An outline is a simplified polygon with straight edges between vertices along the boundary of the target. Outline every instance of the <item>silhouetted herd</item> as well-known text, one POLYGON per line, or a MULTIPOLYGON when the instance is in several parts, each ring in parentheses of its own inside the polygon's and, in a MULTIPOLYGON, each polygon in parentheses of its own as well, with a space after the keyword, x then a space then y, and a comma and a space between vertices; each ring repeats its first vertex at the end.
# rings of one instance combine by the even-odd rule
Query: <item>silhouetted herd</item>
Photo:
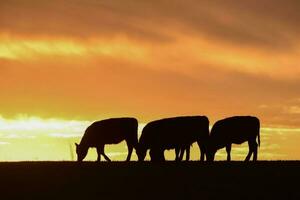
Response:
POLYGON ((76 145, 77 160, 81 161, 85 158, 90 147, 96 147, 98 156, 97 161, 101 161, 101 155, 108 161, 110 161, 109 157, 104 153, 104 148, 105 144, 118 144, 125 139, 128 149, 128 155, 126 161, 129 161, 134 147, 139 161, 144 161, 148 149, 151 161, 165 161, 164 152, 166 150, 175 149, 176 161, 181 161, 185 151, 187 162, 190 157, 190 146, 196 141, 201 151, 200 161, 204 161, 206 156, 206 161, 213 161, 217 150, 226 147, 227 159, 229 162, 231 159, 230 153, 232 144, 240 144, 248 141, 249 151, 245 161, 249 161, 253 153, 253 161, 257 161, 257 150, 260 143, 260 123, 258 118, 251 116, 236 116, 227 118, 217 121, 209 132, 209 119, 205 116, 181 116, 179 117, 167 118, 153 121, 147 124, 143 129, 140 137, 138 141, 138 121, 134 118, 111 118, 95 122, 86 129, 80 143, 76 145))

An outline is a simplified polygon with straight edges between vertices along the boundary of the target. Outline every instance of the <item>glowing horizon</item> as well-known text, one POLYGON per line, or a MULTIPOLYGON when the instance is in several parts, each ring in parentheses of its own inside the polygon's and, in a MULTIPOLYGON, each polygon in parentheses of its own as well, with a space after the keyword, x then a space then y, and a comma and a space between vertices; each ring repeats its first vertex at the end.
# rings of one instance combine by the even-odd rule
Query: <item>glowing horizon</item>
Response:
MULTIPOLYGON (((50 160, 75 160, 76 156, 74 142, 79 143, 83 135, 85 130, 93 121, 67 120, 50 118, 52 119, 44 119, 37 117, 22 115, 12 119, 6 119, 0 116, 0 143, 1 149, 0 160, 7 161, 50 160), (19 153, 13 154, 9 154, 10 151, 17 151, 12 149, 19 145, 19 153), (42 149, 46 157, 35 155, 42 149), (58 155, 60 151, 60 157, 58 155)), ((297 148, 296 144, 288 147, 287 149, 284 145, 280 145, 280 143, 285 141, 287 137, 293 138, 297 138, 300 132, 300 128, 281 128, 261 127, 261 138, 262 144, 259 150, 259 158, 262 160, 279 160, 281 159, 290 160, 298 158, 288 153, 290 149, 297 148), (278 144, 272 144, 271 135, 277 138, 278 144)), ((124 160, 127 154, 126 144, 123 142, 117 145, 107 145, 106 150, 107 154, 114 160, 124 160)), ((243 160, 248 151, 248 147, 246 143, 241 146, 234 145, 232 157, 236 160, 243 160)), ((196 144, 193 144, 191 152, 192 152, 191 160, 199 160, 199 150, 196 144)), ((96 159, 96 154, 95 149, 91 148, 86 160, 92 161, 96 159)), ((226 156, 225 150, 222 150, 216 154, 216 160, 224 160, 226 156)), ((168 159, 172 160, 174 156, 174 150, 164 152, 168 159)), ((139 125, 138 134, 140 137, 142 129, 147 122, 140 122, 139 125)), ((132 160, 138 160, 134 152, 132 160)))

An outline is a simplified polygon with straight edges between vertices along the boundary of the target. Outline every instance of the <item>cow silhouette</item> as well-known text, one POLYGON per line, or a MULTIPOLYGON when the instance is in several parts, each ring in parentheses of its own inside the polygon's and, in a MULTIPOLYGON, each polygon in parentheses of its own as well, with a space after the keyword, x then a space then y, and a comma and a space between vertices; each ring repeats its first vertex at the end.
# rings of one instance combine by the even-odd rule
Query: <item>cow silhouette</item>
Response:
POLYGON ((133 148, 136 148, 138 141, 137 135, 138 125, 138 121, 134 118, 111 118, 92 123, 86 130, 81 140, 80 144, 75 143, 76 145, 77 161, 81 161, 85 158, 90 147, 96 147, 98 156, 97 161, 101 161, 101 155, 108 161, 112 161, 108 157, 104 152, 104 146, 107 144, 117 144, 124 140, 126 141, 128 149, 128 155, 126 161, 130 160, 133 148))
POLYGON ((197 142, 201 152, 201 156, 200 160, 203 161, 205 153, 205 147, 204 142, 208 139, 209 135, 209 119, 205 116, 180 116, 182 117, 177 117, 162 119, 150 122, 143 128, 141 136, 139 140, 138 148, 136 149, 139 161, 144 161, 148 148, 151 160, 152 161, 165 161, 164 150, 175 149, 176 153, 176 160, 181 160, 184 150, 187 150, 187 160, 189 160, 189 149, 192 143, 197 142), (181 156, 178 156, 180 150, 181 156))
POLYGON ((217 150, 226 147, 227 157, 227 161, 231 161, 231 148, 232 144, 241 144, 247 141, 249 146, 249 152, 246 157, 245 161, 249 161, 253 152, 253 161, 257 161, 257 150, 260 143, 260 122, 258 118, 251 116, 234 116, 217 121, 212 127, 211 131, 207 145, 207 157, 208 161, 213 161, 217 150), (257 145, 256 138, 258 138, 258 143, 257 145))

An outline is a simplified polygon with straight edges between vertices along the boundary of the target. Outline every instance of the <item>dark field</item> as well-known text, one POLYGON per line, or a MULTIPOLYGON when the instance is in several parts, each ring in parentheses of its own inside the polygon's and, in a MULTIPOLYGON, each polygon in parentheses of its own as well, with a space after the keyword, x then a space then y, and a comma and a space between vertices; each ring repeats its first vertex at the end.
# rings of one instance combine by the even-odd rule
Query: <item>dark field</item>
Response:
POLYGON ((212 164, 196 162, 184 162, 180 163, 170 162, 155 164, 148 162, 141 163, 133 162, 127 163, 123 162, 101 163, 85 162, 81 164, 70 162, 27 162, 5 163, 0 164, 1 199, 104 199, 217 199, 300 199, 300 162, 296 161, 261 161, 256 163, 233 162, 229 163, 225 162, 216 162, 212 164))

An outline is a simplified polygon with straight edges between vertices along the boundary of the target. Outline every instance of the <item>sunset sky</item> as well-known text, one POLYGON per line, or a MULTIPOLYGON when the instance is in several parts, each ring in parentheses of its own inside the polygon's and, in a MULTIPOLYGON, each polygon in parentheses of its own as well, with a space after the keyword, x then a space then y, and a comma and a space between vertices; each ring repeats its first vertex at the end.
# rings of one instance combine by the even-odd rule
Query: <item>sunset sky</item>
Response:
MULTIPOLYGON (((234 115, 255 115, 261 120, 261 145, 257 158, 271 160, 300 159, 300 2, 296 0, 237 0, 183 1, 109 0, 105 1, 63 0, 40 1, 34 0, 0 1, 0 161, 15 160, 74 160, 74 142, 79 142, 86 127, 94 121, 112 117, 133 116, 140 121, 140 129, 151 120, 181 115, 207 115, 211 126, 217 120, 234 115)), ((113 160, 125 160, 127 147, 123 144, 110 146, 105 150, 113 160)), ((247 144, 233 147, 232 158, 236 160, 244 159, 247 153, 247 144)), ((199 150, 193 144, 192 159, 199 159, 199 150)), ((91 150, 88 160, 96 160, 95 150, 91 150)), ((168 160, 174 158, 174 150, 166 152, 168 160)), ((225 159, 224 151, 220 151, 216 158, 225 159)))

